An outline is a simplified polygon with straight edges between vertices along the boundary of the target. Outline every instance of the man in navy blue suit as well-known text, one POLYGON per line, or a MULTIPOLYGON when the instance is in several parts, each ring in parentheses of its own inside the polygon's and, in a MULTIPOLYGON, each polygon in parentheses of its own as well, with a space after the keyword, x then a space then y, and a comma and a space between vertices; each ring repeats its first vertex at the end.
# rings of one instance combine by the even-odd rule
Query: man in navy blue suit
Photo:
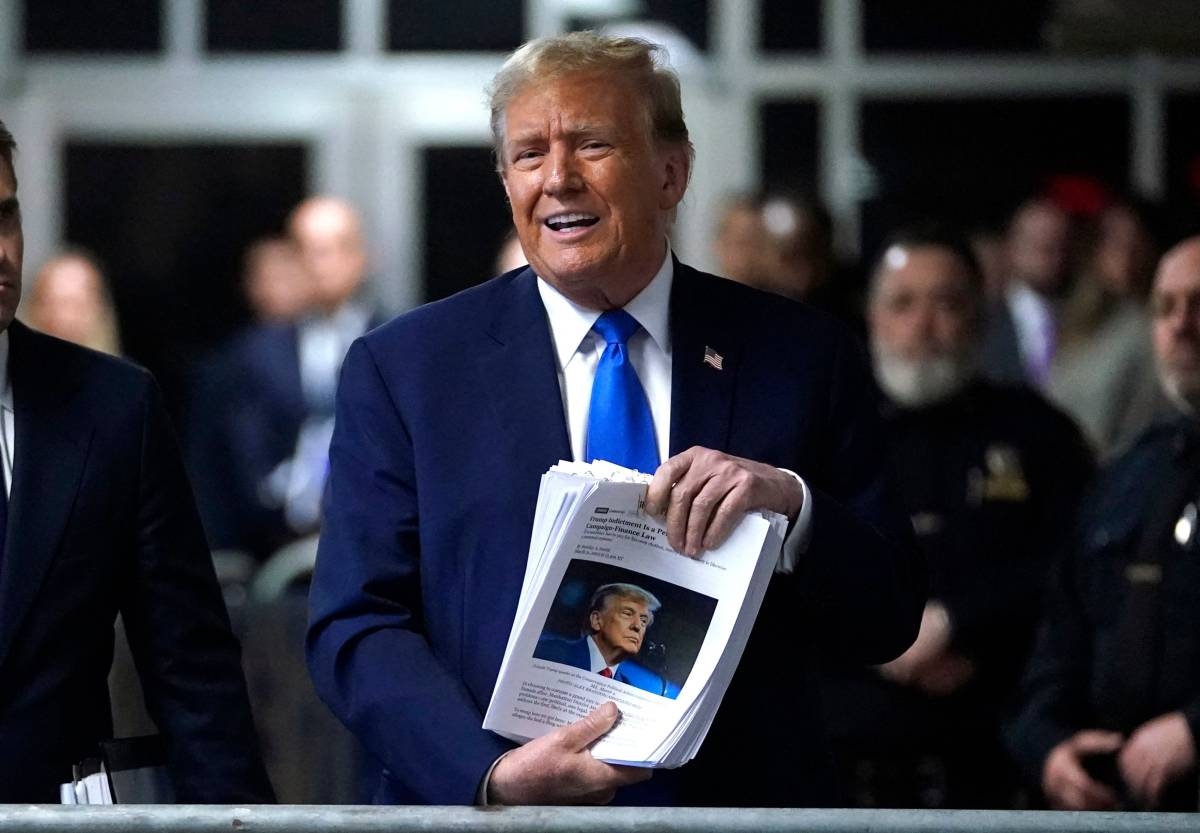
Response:
POLYGON ((655 694, 673 699, 678 696, 680 689, 678 685, 633 660, 641 650, 645 636, 662 604, 655 596, 642 588, 628 583, 610 583, 600 587, 594 592, 588 607, 588 633, 572 640, 555 634, 542 634, 535 648, 535 658, 562 663, 599 674, 655 694))
POLYGON ((20 298, 23 243, 11 133, 0 125, 0 471, 0 803, 57 802, 59 784, 71 780, 73 764, 98 753, 97 742, 111 738, 113 727, 107 686, 117 612, 122 615, 149 711, 165 744, 168 770, 179 802, 238 803, 274 800, 259 753, 240 660, 179 451, 154 380, 140 367, 38 332, 12 319, 20 298))
POLYGON ((924 573, 899 503, 883 473, 883 443, 863 351, 841 325, 809 309, 688 268, 673 258, 666 235, 688 184, 692 155, 676 77, 645 41, 576 33, 530 42, 511 56, 492 83, 491 110, 498 165, 529 266, 409 313, 357 340, 347 356, 339 386, 325 522, 310 600, 309 664, 318 692, 381 764, 381 802, 546 804, 621 801, 685 804, 800 805, 832 802, 815 685, 816 658, 823 651, 875 664, 898 656, 915 637, 924 600, 924 573), (481 727, 518 604, 540 476, 559 459, 607 458, 654 473, 645 510, 664 519, 672 547, 691 557, 722 542, 746 511, 766 508, 786 515, 793 524, 743 658, 699 757, 681 770, 656 773, 595 761, 588 746, 619 719, 614 703, 517 748, 481 727))

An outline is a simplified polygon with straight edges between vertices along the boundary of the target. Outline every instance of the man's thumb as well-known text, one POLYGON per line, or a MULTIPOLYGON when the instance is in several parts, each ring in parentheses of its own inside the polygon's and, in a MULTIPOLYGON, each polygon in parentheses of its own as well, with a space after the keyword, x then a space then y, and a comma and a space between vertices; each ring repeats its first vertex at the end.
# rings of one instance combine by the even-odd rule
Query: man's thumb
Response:
POLYGON ((620 716, 620 711, 614 703, 610 701, 600 706, 581 719, 564 727, 564 741, 573 749, 584 749, 612 729, 620 716))

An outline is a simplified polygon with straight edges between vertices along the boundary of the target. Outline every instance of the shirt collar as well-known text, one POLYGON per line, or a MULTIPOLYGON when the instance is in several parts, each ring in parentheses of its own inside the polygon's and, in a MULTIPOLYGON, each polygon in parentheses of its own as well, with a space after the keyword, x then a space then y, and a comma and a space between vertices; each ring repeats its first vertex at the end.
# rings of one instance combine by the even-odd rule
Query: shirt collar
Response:
POLYGON ((586 639, 589 651, 590 671, 594 672, 601 672, 605 667, 615 669, 617 665, 609 666, 599 648, 595 643, 594 636, 588 635, 586 639))
MULTIPOLYGON (((560 369, 565 368, 600 315, 599 311, 580 306, 560 293, 556 288, 539 276, 538 289, 547 313, 560 369)), ((636 320, 664 353, 670 353, 669 328, 669 301, 673 279, 673 258, 669 244, 662 264, 648 285, 623 308, 636 320)))
POLYGON ((7 328, 0 332, 0 405, 10 412, 14 412, 13 394, 9 374, 9 333, 7 328))

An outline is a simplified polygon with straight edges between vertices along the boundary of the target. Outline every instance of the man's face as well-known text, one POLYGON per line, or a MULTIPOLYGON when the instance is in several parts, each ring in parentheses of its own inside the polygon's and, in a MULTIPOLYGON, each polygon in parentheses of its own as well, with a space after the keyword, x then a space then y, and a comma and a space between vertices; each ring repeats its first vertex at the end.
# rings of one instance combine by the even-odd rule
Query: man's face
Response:
POLYGON ((23 238, 15 175, 11 165, 0 159, 0 330, 5 330, 14 318, 21 294, 21 280, 23 253, 23 238))
POLYGON ((347 206, 330 201, 316 204, 302 211, 294 221, 292 231, 302 261, 312 277, 312 286, 316 302, 327 309, 334 309, 352 298, 361 286, 367 267, 367 254, 358 219, 347 206))
POLYGON ((885 351, 908 361, 915 361, 963 354, 971 349, 975 329, 976 311, 971 294, 969 274, 960 257, 950 250, 935 246, 908 247, 894 246, 885 253, 876 289, 870 305, 869 314, 873 340, 885 351))
POLYGON ((755 287, 761 272, 761 262, 767 243, 766 232, 759 209, 750 204, 734 204, 727 209, 719 224, 714 245, 714 253, 717 259, 721 276, 755 287))
POLYGON ((610 651, 619 651, 626 657, 635 655, 640 651, 646 630, 653 622, 653 615, 644 601, 634 598, 610 596, 605 600, 603 608, 598 611, 592 611, 589 618, 593 637, 602 653, 607 656, 610 651))
POLYGON ((607 75, 578 73, 528 87, 513 99, 505 111, 501 174, 520 242, 535 272, 577 303, 597 310, 625 304, 650 281, 662 261, 670 215, 686 190, 688 162, 685 150, 652 141, 638 95, 627 80, 607 75))
POLYGON ((1009 257, 1015 277, 1041 294, 1052 295, 1060 291, 1065 283, 1069 264, 1070 222, 1066 214, 1049 203, 1037 202, 1022 207, 1014 218, 1009 234, 1009 257))
POLYGON ((32 288, 32 296, 26 309, 31 321, 43 331, 68 341, 89 346, 92 342, 97 323, 105 313, 105 302, 102 290, 102 278, 90 261, 80 257, 67 256, 55 259, 41 269, 32 288))
POLYGON ((1169 395, 1177 402, 1194 411, 1200 409, 1200 239, 1194 238, 1169 253, 1162 261, 1152 293, 1153 341, 1160 377, 1169 395))

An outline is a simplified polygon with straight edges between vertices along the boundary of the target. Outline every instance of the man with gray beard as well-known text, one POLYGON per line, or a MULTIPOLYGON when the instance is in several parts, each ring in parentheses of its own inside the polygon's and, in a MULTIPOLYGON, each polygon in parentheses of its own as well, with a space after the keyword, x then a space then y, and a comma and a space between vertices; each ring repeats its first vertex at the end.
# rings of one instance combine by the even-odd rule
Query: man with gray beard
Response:
POLYGON ((889 400, 884 415, 891 428, 891 456, 911 520, 930 564, 930 592, 918 640, 901 658, 872 670, 830 668, 826 688, 831 730, 854 805, 905 807, 1002 807, 1010 804, 1018 782, 1000 745, 999 728, 1004 701, 1013 693, 1032 640, 1042 586, 1053 552, 1062 542, 1091 466, 1090 454, 1074 424, 1026 386, 1006 387, 984 380, 977 370, 976 356, 983 298, 981 277, 970 248, 946 229, 929 226, 896 233, 885 247, 872 276, 867 312, 877 379, 889 400))
POLYGON ((1197 539, 1200 470, 1200 237, 1191 237, 1170 250, 1160 261, 1152 293, 1153 343, 1160 381, 1174 408, 1102 473, 1084 502, 1071 545, 1052 582, 1047 611, 1024 683, 1019 714, 1006 731, 1007 741, 1033 783, 1039 784, 1050 806, 1074 810, 1151 809, 1197 810, 1196 741, 1200 727, 1200 543, 1197 539))

